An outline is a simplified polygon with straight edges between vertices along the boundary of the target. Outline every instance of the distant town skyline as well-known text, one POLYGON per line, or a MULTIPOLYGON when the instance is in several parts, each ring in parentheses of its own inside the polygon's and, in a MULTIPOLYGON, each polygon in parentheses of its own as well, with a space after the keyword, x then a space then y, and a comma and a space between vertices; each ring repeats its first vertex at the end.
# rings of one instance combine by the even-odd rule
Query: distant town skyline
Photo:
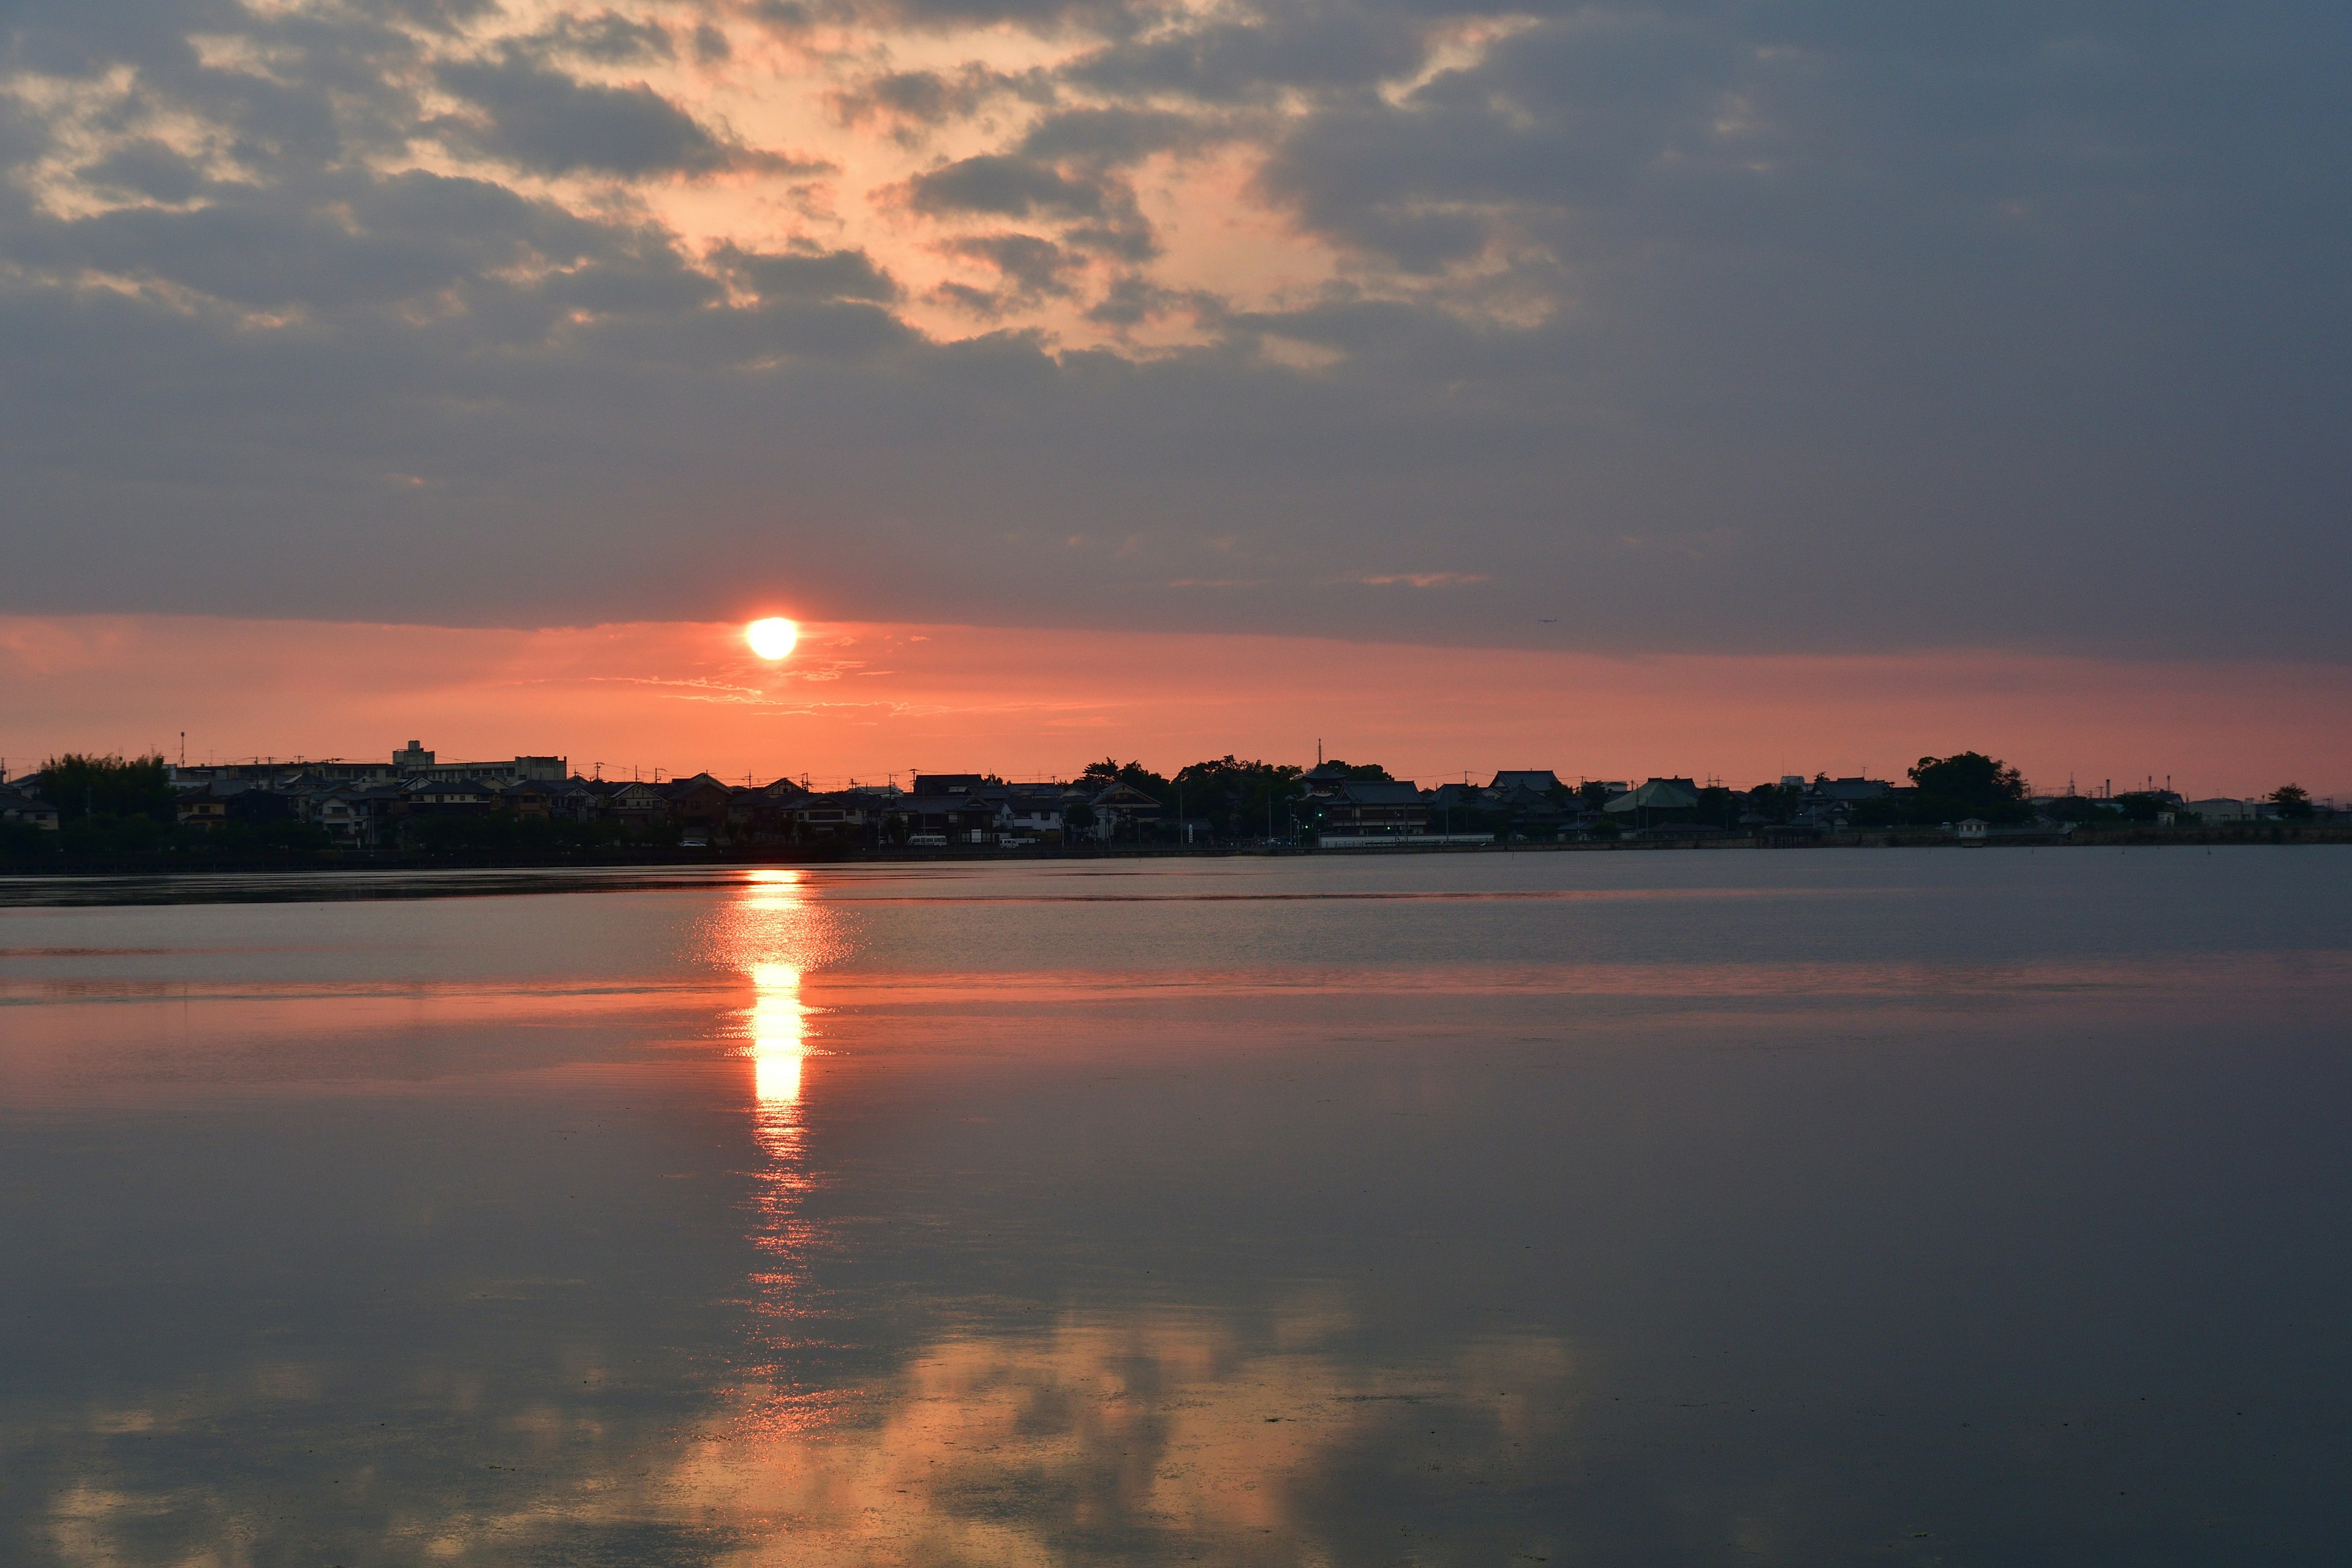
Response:
POLYGON ((772 667, 749 655, 735 624, 636 625, 530 632, 158 617, 0 617, 0 754, 18 772, 61 750, 177 752, 184 728, 191 760, 303 755, 375 759, 414 737, 449 758, 561 752, 581 772, 701 768, 728 778, 875 779, 916 769, 993 771, 1006 777, 1066 776, 1108 754, 1165 770, 1221 754, 1311 763, 1316 749, 1432 783, 1526 766, 1601 778, 1684 775, 1750 784, 1794 773, 1897 778, 1918 756, 1981 748, 2021 768, 2039 789, 2132 787, 2149 776, 2190 795, 2262 794, 2293 780, 2319 795, 2352 795, 2352 737, 2305 714, 2352 711, 2352 674, 2323 665, 2170 665, 1964 653, 1867 659, 1583 656, 1277 638, 807 623, 793 658, 772 667))

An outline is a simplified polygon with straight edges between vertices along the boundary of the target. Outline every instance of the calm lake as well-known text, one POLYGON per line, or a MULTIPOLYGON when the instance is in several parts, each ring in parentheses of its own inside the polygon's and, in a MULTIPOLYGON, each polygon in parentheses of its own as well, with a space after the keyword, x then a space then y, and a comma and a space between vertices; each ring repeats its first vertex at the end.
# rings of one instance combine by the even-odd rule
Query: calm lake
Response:
POLYGON ((448 878, 467 897, 351 900, 352 882, 278 879, 274 901, 0 908, 0 1563, 260 1568, 432 1564, 2340 1563, 2352 1438, 2352 849, 2254 848, 1499 855, 757 871, 581 884, 448 878))

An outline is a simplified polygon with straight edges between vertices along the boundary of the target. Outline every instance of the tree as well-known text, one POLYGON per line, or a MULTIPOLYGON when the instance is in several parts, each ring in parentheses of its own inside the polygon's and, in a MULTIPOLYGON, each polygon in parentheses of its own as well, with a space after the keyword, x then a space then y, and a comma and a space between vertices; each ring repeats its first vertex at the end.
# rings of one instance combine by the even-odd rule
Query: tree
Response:
POLYGON ((1611 795, 1605 782, 1594 780, 1586 780, 1576 788, 1576 796, 1587 810, 1599 811, 1604 807, 1611 795))
POLYGON ((2288 820, 2308 820, 2315 815, 2307 791, 2297 784, 2289 783, 2273 791, 2269 798, 2276 805, 2279 817, 2288 820))
POLYGON ((2021 821, 2031 815, 2021 772, 1982 753, 1971 751, 1942 758, 1924 755, 1907 773, 1917 791, 1911 814, 1916 821, 1931 822, 1975 816, 1990 822, 2021 821))
POLYGON ((1392 782, 1392 777, 1385 768, 1379 764, 1349 764, 1337 759, 1333 759, 1319 765, 1326 774, 1336 773, 1349 779, 1370 782, 1392 782))
POLYGON ((58 853, 61 847, 62 834, 24 823, 0 822, 0 863, 41 860, 58 853))
POLYGON ((154 753, 128 761, 119 755, 100 756, 70 753, 47 761, 41 771, 40 796, 58 808, 62 825, 86 817, 126 818, 141 816, 169 825, 174 818, 174 803, 163 756, 154 753))
POLYGON ((1776 784, 1759 784, 1748 792, 1746 798, 1748 810, 1773 823, 1785 823, 1792 819, 1801 803, 1801 790, 1793 787, 1784 788, 1776 784))
POLYGON ((1229 755, 1189 764, 1177 773, 1172 782, 1186 815, 1206 816, 1216 829, 1234 837, 1269 834, 1277 816, 1287 819, 1300 768, 1255 761, 1243 762, 1229 755))
POLYGON ((1171 781, 1133 761, 1124 764, 1118 763, 1115 759, 1108 757, 1101 762, 1088 764, 1081 777, 1097 782, 1106 787, 1111 784, 1121 784, 1151 796, 1164 806, 1173 803, 1173 788, 1171 781))

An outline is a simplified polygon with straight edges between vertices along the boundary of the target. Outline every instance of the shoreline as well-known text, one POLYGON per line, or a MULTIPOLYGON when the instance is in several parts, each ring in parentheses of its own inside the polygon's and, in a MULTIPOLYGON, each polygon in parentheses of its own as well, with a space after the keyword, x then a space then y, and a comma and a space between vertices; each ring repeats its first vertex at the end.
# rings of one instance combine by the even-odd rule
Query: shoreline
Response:
POLYGON ((1291 846, 1118 847, 1093 849, 939 847, 738 854, 677 850, 562 859, 383 858, 228 862, 202 865, 150 861, 0 868, 0 908, 183 902, 330 900, 488 896, 530 892, 625 890, 705 886, 728 874, 775 869, 966 865, 1097 864, 1224 859, 1372 858, 1549 854, 1769 850, 2280 847, 2352 844, 2352 825, 2273 825, 2243 828, 2023 834, 1964 843, 1942 829, 1875 829, 1793 844, 1736 837, 1478 845, 1412 845, 1312 848, 1291 846))

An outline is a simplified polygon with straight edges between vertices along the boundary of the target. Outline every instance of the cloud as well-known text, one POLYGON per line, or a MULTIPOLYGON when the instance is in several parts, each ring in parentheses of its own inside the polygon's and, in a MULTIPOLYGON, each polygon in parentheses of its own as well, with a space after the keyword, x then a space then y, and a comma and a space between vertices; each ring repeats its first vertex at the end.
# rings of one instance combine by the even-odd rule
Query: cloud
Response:
POLYGON ((662 173, 707 173, 727 165, 736 154, 684 110, 641 83, 615 87, 583 81, 511 55, 499 61, 445 63, 436 74, 441 86, 469 102, 479 117, 446 116, 426 122, 425 127, 486 156, 509 161, 525 169, 558 175, 585 170, 626 176, 662 173))
POLYGON ((1487 574, 1448 572, 1415 572, 1380 574, 1361 574, 1339 579, 1344 582, 1376 586, 1407 586, 1417 589, 1473 584, 1491 581, 1487 574))
POLYGON ((968 296, 969 301, 991 310, 1002 310, 1003 301, 1025 301, 1070 291, 1066 276, 1082 264, 1078 258, 1054 243, 1029 235, 1006 233, 958 239, 947 243, 952 253, 981 261, 993 268, 1003 282, 997 296, 968 296))
POLYGON ((2002 0, 1960 16, 1598 4, 1564 11, 1353 0, 1307 6, 505 4, 226 8, 199 0, 18 6, 0 46, 0 414, 7 607, 205 609, 513 621, 700 613, 755 572, 845 615, 1507 641, 1545 614, 1598 645, 1856 649, 1967 646, 2336 657, 2332 584, 2352 567, 2352 462, 2340 452, 2352 311, 2332 262, 2349 238, 2351 22, 2315 5, 2180 15, 2097 1, 2060 14, 2002 0), (1347 563, 1434 559, 1480 592, 1365 595, 1347 563), (1168 593, 1170 581, 1303 584, 1290 595, 1168 593), (405 550, 355 577, 354 542, 390 537, 405 550), (1126 552, 1036 547, 1074 533, 1137 541, 1126 552))
POLYGON ((900 297, 900 287, 863 250, 812 251, 774 255, 749 252, 729 246, 714 253, 712 259, 746 282, 764 302, 819 300, 890 303, 900 297))
POLYGON ((1107 201, 1102 187, 1095 182, 1067 177, 1046 162, 1008 155, 982 155, 964 159, 915 177, 909 184, 909 205, 918 212, 930 214, 972 213, 1017 217, 1037 213, 1071 216, 1093 216, 1104 211, 1107 201))

